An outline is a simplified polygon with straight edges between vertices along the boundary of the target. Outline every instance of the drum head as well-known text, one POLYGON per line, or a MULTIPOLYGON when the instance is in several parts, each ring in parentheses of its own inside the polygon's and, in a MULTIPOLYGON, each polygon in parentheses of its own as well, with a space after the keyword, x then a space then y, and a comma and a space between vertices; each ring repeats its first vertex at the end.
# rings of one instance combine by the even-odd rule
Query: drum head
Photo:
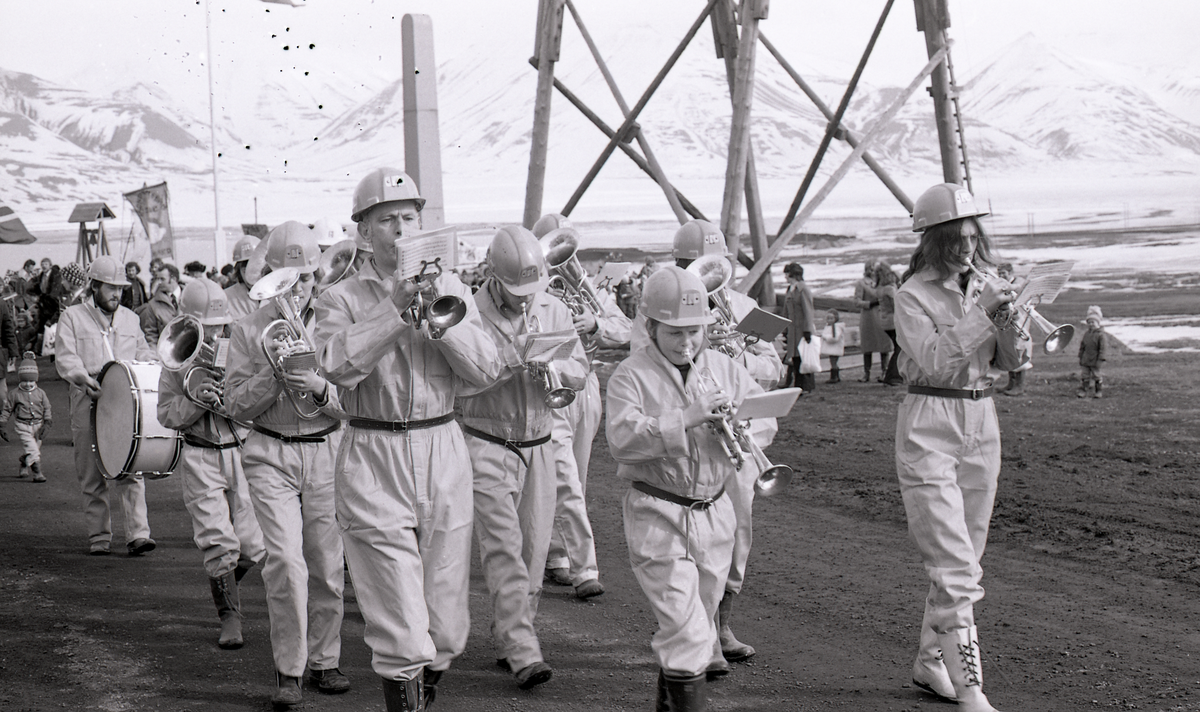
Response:
POLYGON ((102 475, 110 479, 117 479, 129 475, 128 469, 135 450, 134 429, 138 419, 138 399, 133 375, 125 363, 114 361, 105 365, 98 377, 102 393, 94 403, 92 413, 97 465, 102 475))

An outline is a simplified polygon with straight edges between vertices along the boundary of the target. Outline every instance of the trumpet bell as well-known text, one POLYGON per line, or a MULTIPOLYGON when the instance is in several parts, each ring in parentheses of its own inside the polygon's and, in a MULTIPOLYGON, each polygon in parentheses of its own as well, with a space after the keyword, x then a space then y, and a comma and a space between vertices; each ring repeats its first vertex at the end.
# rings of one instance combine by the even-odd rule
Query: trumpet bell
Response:
POLYGON ((429 323, 431 329, 439 332, 444 331, 460 323, 467 314, 467 306, 464 300, 456 295, 442 295, 431 301, 426 309, 425 318, 429 323))
POLYGON ((257 280, 249 291, 249 298, 256 301, 261 301, 273 298, 284 294, 290 290, 298 279, 300 274, 299 269, 292 266, 273 271, 257 280))
POLYGON ((196 317, 186 314, 182 314, 173 319, 164 327, 157 346, 159 356, 164 368, 170 371, 181 371, 198 355, 204 336, 204 327, 196 317))
POLYGON ((1073 338, 1075 330, 1074 326, 1067 324, 1057 327, 1034 309, 1029 309, 1029 329, 1030 336, 1035 342, 1040 341, 1044 352, 1049 355, 1060 351, 1068 345, 1073 338))
POLYGON ((704 284, 707 292, 710 296, 714 293, 726 287, 733 276, 733 267, 726 257, 719 255, 705 255, 690 263, 686 269, 699 277, 704 284))
POLYGON ((794 472, 790 466, 780 464, 772 466, 763 471, 756 479, 754 485, 754 490, 757 496, 770 497, 778 494, 786 489, 792 479, 794 472))
POLYGON ((576 396, 576 391, 566 387, 561 387, 547 392, 545 396, 545 404, 552 409, 557 409, 566 407, 572 404, 576 396))

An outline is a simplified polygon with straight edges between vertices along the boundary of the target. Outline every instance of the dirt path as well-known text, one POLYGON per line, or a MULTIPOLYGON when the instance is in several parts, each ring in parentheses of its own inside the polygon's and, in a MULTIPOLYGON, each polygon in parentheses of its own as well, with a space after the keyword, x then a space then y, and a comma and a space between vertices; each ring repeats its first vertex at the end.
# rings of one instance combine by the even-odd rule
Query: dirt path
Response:
MULTIPOLYGON (((1200 710, 1200 576, 1196 431, 1198 367, 1186 356, 1127 357, 1109 368, 1109 400, 1075 400, 1071 358, 1066 355, 1039 361, 1033 392, 1028 398, 997 400, 1005 433, 1005 460, 991 542, 983 563, 988 596, 976 610, 985 653, 986 688, 1003 710, 1200 710)), ((148 483, 151 523, 160 548, 146 557, 88 557, 70 452, 64 385, 43 367, 42 381, 59 413, 46 453, 49 484, 36 485, 15 478, 16 447, 0 448, 0 567, 0 710, 267 711, 272 669, 262 582, 256 572, 246 580, 247 646, 238 652, 216 649, 217 621, 175 478, 148 483)), ((713 710, 954 710, 915 691, 908 679, 925 580, 907 536, 890 457, 898 392, 874 383, 845 382, 804 398, 767 455, 799 467, 798 479, 784 495, 756 503, 754 548, 746 590, 738 602, 736 632, 760 653, 710 689, 713 710)), ((538 620, 547 660, 556 668, 552 682, 527 694, 496 668, 488 634, 487 597, 477 570, 472 579, 472 635, 467 652, 446 676, 436 710, 559 711, 652 709, 654 666, 649 644, 655 622, 630 573, 620 521, 621 484, 600 438, 588 491, 606 594, 593 602, 579 603, 563 588, 546 588, 538 620)), ((355 688, 333 699, 307 691, 304 710, 383 710, 357 607, 350 599, 344 624, 342 666, 355 688)))

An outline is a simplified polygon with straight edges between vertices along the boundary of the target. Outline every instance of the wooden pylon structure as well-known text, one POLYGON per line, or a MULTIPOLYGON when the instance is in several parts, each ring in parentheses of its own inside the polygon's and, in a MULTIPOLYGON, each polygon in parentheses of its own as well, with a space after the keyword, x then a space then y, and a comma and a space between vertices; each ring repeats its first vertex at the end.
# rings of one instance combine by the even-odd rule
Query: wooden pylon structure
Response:
POLYGON ((669 180, 636 120, 706 20, 711 24, 718 59, 724 59, 732 104, 732 116, 720 224, 734 260, 748 271, 735 288, 756 297, 763 306, 775 304, 770 267, 806 221, 853 166, 862 160, 880 179, 908 213, 914 203, 867 150, 918 87, 930 79, 945 182, 971 184, 950 52, 948 0, 914 0, 918 32, 924 33, 929 62, 861 136, 841 125, 863 70, 896 0, 885 0, 879 20, 837 109, 831 111, 767 38, 759 25, 769 17, 769 0, 708 0, 664 65, 631 108, 624 99, 572 0, 540 0, 535 48, 531 63, 539 71, 524 212, 524 226, 531 227, 541 215, 548 152, 551 100, 556 90, 608 137, 608 143, 560 212, 569 216, 612 153, 621 150, 658 184, 678 220, 707 219, 669 180), (757 47, 761 43, 828 120, 826 131, 777 235, 767 235, 751 142, 752 115, 757 47), (621 110, 622 121, 614 130, 553 74, 560 55, 563 19, 569 11, 621 110), (822 187, 809 198, 807 193, 833 140, 845 141, 853 150, 822 187), (741 218, 743 204, 747 212, 751 255, 741 249, 741 218))
POLYGON ((97 256, 110 254, 109 247, 104 226, 104 220, 116 218, 113 212, 104 202, 77 203, 67 221, 79 224, 76 262, 86 268, 97 256), (96 222, 97 226, 93 229, 87 226, 87 222, 96 222))

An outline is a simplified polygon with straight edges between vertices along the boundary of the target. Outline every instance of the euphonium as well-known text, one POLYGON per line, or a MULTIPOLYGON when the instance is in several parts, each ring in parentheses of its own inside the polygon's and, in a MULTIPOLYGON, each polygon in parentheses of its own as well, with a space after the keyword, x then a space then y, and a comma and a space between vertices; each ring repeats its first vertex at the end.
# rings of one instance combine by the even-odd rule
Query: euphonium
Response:
POLYGON ((320 276, 316 288, 317 292, 322 292, 339 282, 353 273, 357 248, 355 241, 350 239, 337 242, 328 248, 322 255, 318 272, 320 276))
MULTIPOLYGON (((249 297, 256 301, 274 299, 282 318, 270 322, 263 330, 260 336, 260 345, 264 354, 278 378, 282 381, 285 374, 292 370, 316 370, 315 347, 309 342, 300 313, 300 307, 292 290, 300 275, 299 269, 292 267, 287 267, 272 272, 258 280, 249 291, 249 297)), ((285 387, 285 391, 299 417, 306 420, 315 418, 321 412, 308 391, 295 391, 285 387)))
POLYGON ((720 346, 715 348, 730 357, 735 359, 741 356, 754 338, 732 330, 737 322, 727 291, 727 286, 733 276, 733 268, 728 259, 720 255, 713 254, 703 256, 690 263, 686 269, 699 277, 704 284, 717 323, 728 328, 731 333, 730 340, 720 346))
MULTIPOLYGON (((540 241, 549 272, 551 275, 549 289, 560 289, 563 293, 563 300, 575 315, 582 315, 585 309, 591 312, 595 317, 599 317, 603 311, 594 287, 587 278, 587 273, 578 259, 577 254, 579 246, 578 238, 572 231, 559 229, 547 234, 540 241)), ((598 343, 593 334, 581 337, 585 351, 590 354, 596 350, 598 343)))
POLYGON ((462 321, 468 311, 465 301, 456 295, 439 295, 436 286, 436 279, 443 272, 439 257, 431 262, 422 261, 420 271, 412 280, 416 285, 426 281, 429 285, 417 292, 406 313, 407 320, 418 329, 423 323, 428 322, 431 337, 437 339, 448 329, 462 321), (437 271, 426 273, 432 267, 437 271))
MULTIPOLYGON (((553 409, 563 408, 571 404, 576 396, 575 391, 563 385, 559 376, 554 361, 544 363, 532 363, 526 364, 526 368, 539 384, 545 393, 544 400, 546 406, 553 409)), ((526 333, 541 333, 540 321, 536 315, 530 319, 527 312, 527 304, 522 304, 522 313, 526 328, 526 333)))
POLYGON ((180 314, 164 326, 157 347, 159 357, 165 369, 174 372, 185 371, 183 379, 184 395, 192 402, 219 415, 229 417, 223 402, 223 392, 225 368, 217 365, 218 357, 223 349, 222 342, 227 343, 227 339, 217 339, 210 343, 204 340, 204 328, 199 319, 187 314, 180 314), (200 385, 206 378, 212 380, 216 386, 217 403, 215 407, 199 398, 200 385))

